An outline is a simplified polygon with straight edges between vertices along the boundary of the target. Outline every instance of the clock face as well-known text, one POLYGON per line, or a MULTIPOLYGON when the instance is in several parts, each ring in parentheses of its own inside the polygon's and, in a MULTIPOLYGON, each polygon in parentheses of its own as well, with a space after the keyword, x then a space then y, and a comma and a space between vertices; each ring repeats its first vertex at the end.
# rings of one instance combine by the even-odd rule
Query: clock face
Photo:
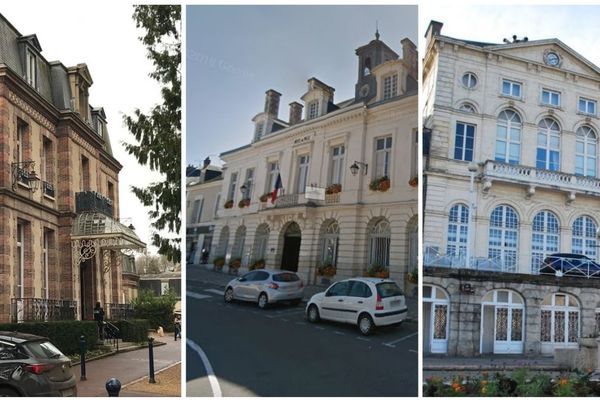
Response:
POLYGON ((546 54, 545 59, 546 64, 552 66, 558 66, 560 62, 560 58, 558 54, 556 52, 552 51, 551 51, 546 54))
POLYGON ((360 97, 366 97, 369 93, 370 89, 368 84, 365 84, 360 88, 359 93, 360 97))

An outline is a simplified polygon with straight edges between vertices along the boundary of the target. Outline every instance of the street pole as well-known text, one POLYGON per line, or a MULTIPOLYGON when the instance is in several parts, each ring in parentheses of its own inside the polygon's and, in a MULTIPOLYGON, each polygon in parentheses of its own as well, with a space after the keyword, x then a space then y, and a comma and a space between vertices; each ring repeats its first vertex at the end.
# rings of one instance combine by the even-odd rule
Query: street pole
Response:
POLYGON ((476 163, 471 162, 468 167, 470 174, 470 199, 469 210, 468 229, 467 240, 466 259, 466 263, 465 267, 469 269, 471 260, 472 250, 472 245, 474 232, 473 225, 475 210, 475 202, 476 202, 474 186, 475 173, 478 171, 478 167, 476 163))

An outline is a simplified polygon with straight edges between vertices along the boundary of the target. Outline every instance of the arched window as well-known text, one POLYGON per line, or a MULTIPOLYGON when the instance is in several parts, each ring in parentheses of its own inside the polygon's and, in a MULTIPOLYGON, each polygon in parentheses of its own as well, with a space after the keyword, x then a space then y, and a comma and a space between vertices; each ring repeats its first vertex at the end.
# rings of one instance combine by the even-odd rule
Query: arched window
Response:
POLYGON ((226 257, 228 249, 229 235, 229 228, 228 226, 224 226, 221 231, 219 238, 218 251, 216 255, 217 256, 219 256, 226 257))
POLYGON ((459 106, 459 110, 464 112, 471 113, 476 113, 476 109, 474 105, 468 102, 464 102, 459 106))
POLYGON ((494 264, 499 266, 503 271, 512 272, 516 271, 517 261, 517 253, 519 226, 518 217, 514 209, 506 205, 502 205, 495 208, 492 212, 490 218, 489 238, 488 249, 488 257, 493 260, 494 264))
POLYGON ((323 230, 322 237, 321 259, 321 263, 324 265, 330 263, 335 266, 337 265, 338 250, 339 238, 339 226, 336 220, 331 221, 326 221, 326 225, 323 230))
POLYGON ((268 241, 270 231, 268 225, 263 223, 258 226, 256 231, 255 238, 253 253, 253 258, 255 261, 262 260, 265 258, 268 241))
POLYGON ((536 168, 545 169, 556 171, 560 170, 560 128, 557 122, 550 118, 543 118, 538 125, 537 145, 536 160, 536 168))
POLYGON ((466 257, 467 246, 469 214, 469 210, 467 206, 463 204, 456 204, 450 209, 448 223, 448 229, 446 253, 448 256, 461 257, 466 257))
POLYGON ((580 306, 578 301, 574 296, 564 293, 555 293, 547 296, 544 300, 541 307, 541 312, 540 337, 542 344, 542 353, 551 353, 557 348, 573 347, 576 348, 580 332, 580 325, 579 321, 580 315, 580 306))
POLYGON ((499 114, 497 124, 497 130, 495 154, 495 160, 498 161, 513 164, 520 164, 520 152, 521 134, 522 126, 521 119, 517 113, 511 110, 504 110, 499 114))
POLYGON ((244 225, 240 225, 236 231, 232 253, 232 258, 242 258, 245 244, 246 228, 244 225))
POLYGON ((541 211, 533 218, 532 233, 532 273, 537 274, 543 261, 547 255, 558 252, 560 247, 559 243, 560 239, 560 228, 558 220, 554 213, 547 211, 541 211))
POLYGON ((594 220, 589 216, 581 216, 574 221, 572 229, 572 251, 573 253, 586 255, 592 259, 596 259, 597 250, 597 240, 596 236, 597 226, 594 220))
POLYGON ((585 125, 578 128, 576 132, 576 160, 575 173, 578 175, 596 177, 597 148, 597 135, 593 128, 585 125))
POLYGON ((385 267, 389 267, 390 248, 391 232, 389 222, 383 218, 375 224, 372 228, 369 235, 370 242, 369 251, 369 265, 377 264, 385 267))

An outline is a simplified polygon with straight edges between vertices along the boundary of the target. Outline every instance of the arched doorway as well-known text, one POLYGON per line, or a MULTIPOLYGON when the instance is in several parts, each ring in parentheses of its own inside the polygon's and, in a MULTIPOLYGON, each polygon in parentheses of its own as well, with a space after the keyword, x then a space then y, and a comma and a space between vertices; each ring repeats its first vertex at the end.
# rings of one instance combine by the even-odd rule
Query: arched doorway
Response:
POLYGON ((218 249, 216 256, 219 257, 225 257, 227 256, 229 237, 229 228, 228 226, 224 226, 221 231, 219 238, 218 249))
POLYGON ((580 329, 580 305, 578 300, 572 295, 564 293, 554 293, 546 296, 543 301, 541 308, 541 322, 540 326, 541 338, 541 350, 543 354, 553 354, 555 349, 560 348, 578 348, 578 341, 580 329))
POLYGON ((442 288, 432 285, 423 285, 423 343, 425 353, 447 353, 448 349, 449 315, 449 311, 450 303, 448 294, 442 288))
POLYGON ((523 334, 524 302, 522 297, 517 293, 511 290, 505 289, 499 289, 488 292, 482 299, 481 337, 480 348, 482 354, 490 353, 499 354, 519 354, 523 352, 524 342, 523 334))
POLYGON ((299 225, 295 222, 291 222, 286 228, 283 234, 283 249, 282 254, 281 269, 297 272, 298 268, 299 255, 301 242, 301 231, 299 225))

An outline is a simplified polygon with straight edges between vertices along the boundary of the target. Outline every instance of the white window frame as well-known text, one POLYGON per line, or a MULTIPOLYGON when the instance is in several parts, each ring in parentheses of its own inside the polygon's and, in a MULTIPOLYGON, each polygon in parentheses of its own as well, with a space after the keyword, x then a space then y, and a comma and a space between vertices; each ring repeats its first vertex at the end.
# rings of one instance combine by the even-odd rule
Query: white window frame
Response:
POLYGON ((319 102, 318 100, 314 100, 310 102, 309 102, 307 106, 307 120, 314 119, 318 117, 319 117, 319 102))
POLYGON ((251 199, 253 190, 254 182, 254 168, 248 168, 246 171, 245 183, 246 187, 245 198, 247 199, 251 199))
POLYGON ((503 96, 506 96, 518 99, 521 99, 523 95, 523 86, 521 82, 511 80, 503 78, 501 82, 501 92, 503 96), (508 88, 508 93, 504 91, 505 84, 508 84, 509 90, 508 88), (515 90, 515 88, 519 88, 518 89, 519 94, 517 95, 513 94, 515 90))
POLYGON ((512 164, 519 164, 521 159, 521 141, 523 132, 522 131, 522 120, 519 114, 509 108, 500 113, 497 119, 497 126, 494 154, 494 160, 512 164), (499 142, 505 142, 505 147, 504 154, 499 154, 503 156, 500 160, 498 156, 497 148, 499 142), (515 145, 518 147, 518 160, 511 160, 511 147, 515 145), (500 127, 506 128, 506 138, 500 138, 498 133, 500 127), (514 139, 512 136, 512 130, 518 130, 518 140, 514 139), (506 114, 507 118, 504 120, 499 118, 502 114, 506 114), (509 118, 511 114, 516 117, 509 118), (518 118, 518 123, 514 120, 518 118))
POLYGON ((383 82, 383 100, 387 100, 396 96, 398 92, 398 75, 399 74, 395 73, 384 77, 383 82))
POLYGON ((455 134, 454 139, 455 137, 454 149, 452 157, 453 159, 463 161, 472 161, 474 156, 475 138, 477 125, 460 121, 456 121, 455 134), (466 159, 467 147, 467 135, 468 127, 473 127, 473 141, 472 145, 469 150, 471 151, 471 159, 469 160, 466 159), (459 128, 458 123, 463 125, 462 139, 462 143, 458 143, 458 133, 459 128), (456 158, 456 153, 457 147, 462 148, 460 158, 456 158))
POLYGON ((345 159, 345 144, 339 144, 341 145, 332 146, 330 152, 330 169, 329 184, 342 184, 344 175, 345 159))
POLYGON ((462 75, 461 80, 462 86, 468 89, 473 89, 477 86, 478 82, 478 80, 477 75, 471 72, 466 72, 462 75))
POLYGON ((303 155, 298 155, 297 160, 297 179, 296 184, 297 193, 301 194, 305 193, 308 182, 309 166, 310 162, 310 158, 309 154, 301 154, 303 155))
POLYGON ((27 48, 25 53, 26 63, 26 80, 28 84, 37 89, 37 58, 33 51, 27 48))
POLYGON ((213 216, 216 217, 218 216, 218 212, 220 200, 221 198, 221 194, 217 194, 215 203, 213 212, 213 216))
POLYGON ((49 250, 50 252, 49 243, 49 238, 51 233, 48 229, 44 229, 43 234, 43 246, 42 250, 43 254, 42 263, 42 280, 43 278, 42 287, 42 292, 43 298, 48 299, 49 297, 48 277, 49 265, 49 250))
POLYGON ((542 88, 540 98, 540 103, 543 105, 554 107, 560 107, 561 103, 561 93, 555 90, 544 88, 542 88), (549 101, 545 101, 544 97, 547 96, 549 101), (557 100, 554 103, 553 99, 557 100))
POLYGON ((463 259, 466 257, 467 251, 469 228, 469 207, 465 204, 461 203, 457 203, 450 208, 448 216, 447 241, 446 248, 446 255, 456 257, 463 259))
POLYGON ((232 172, 234 173, 231 173, 229 186, 227 196, 227 201, 231 200, 235 201, 235 193, 237 185, 237 181, 238 173, 236 172, 232 172))
POLYGON ((323 234, 321 246, 321 255, 320 260, 323 266, 325 262, 329 261, 333 266, 337 266, 338 256, 339 243, 339 239, 340 231, 338 222, 332 219, 325 228, 323 234), (330 257, 329 255, 330 253, 334 254, 330 257), (327 250, 331 248, 331 251, 327 250))
POLYGON ((374 171, 375 175, 375 178, 386 176, 390 179, 392 150, 393 144, 393 139, 391 135, 389 136, 381 137, 375 139, 375 167, 374 171), (378 149, 380 142, 383 142, 383 149, 378 149))
POLYGON ((531 257, 531 270, 532 274, 539 274, 539 269, 544 259, 549 255, 560 251, 560 223, 558 217, 552 212, 548 210, 542 210, 535 215, 532 221, 531 257))
POLYGON ((578 112, 582 113, 586 115, 596 116, 597 114, 597 102, 598 101, 583 97, 579 97, 578 100, 578 112), (593 105, 593 112, 588 112, 590 104, 593 105), (582 102, 583 104, 583 110, 582 107, 582 102))
POLYGON ((390 265, 391 230, 390 224, 386 219, 382 219, 375 223, 369 235, 369 264, 370 266, 376 263, 384 267, 388 268, 390 265))
POLYGON ((581 125, 576 131, 575 167, 575 171, 576 175, 596 177, 597 173, 597 163, 598 141, 598 137, 596 131, 591 127, 587 125, 581 125), (583 161, 583 171, 578 171, 577 163, 579 159, 583 161), (594 152, 592 155, 588 150, 590 145, 593 145, 594 152), (583 146, 583 152, 578 151, 577 148, 580 144, 583 146), (590 167, 593 167, 592 173, 590 173, 590 167))
POLYGON ((598 242, 596 235, 596 231, 598 227, 597 223, 590 215, 582 215, 573 220, 572 231, 572 238, 571 242, 572 248, 572 253, 585 255, 594 260, 597 260, 597 256, 598 252, 597 248, 598 242), (575 225, 581 223, 581 229, 576 230, 581 230, 581 234, 576 234, 575 225))
POLYGON ((273 161, 275 162, 269 162, 268 165, 268 175, 266 191, 264 192, 268 193, 273 192, 274 188, 279 172, 279 165, 277 161, 273 161))
POLYGON ((545 169, 555 171, 560 171, 561 159, 561 132, 559 124, 556 120, 547 117, 542 119, 538 124, 537 129, 536 161, 536 168, 545 169), (558 152, 558 164, 553 169, 551 163, 551 152, 558 152), (545 160, 538 160, 538 149, 541 149, 545 151, 545 160), (553 147, 553 140, 558 143, 557 147, 553 147), (539 167, 538 161, 542 161, 544 165, 539 167), (545 126, 541 125, 545 124, 545 126), (543 143, 539 142, 543 141, 543 143))
POLYGON ((493 209, 490 216, 488 243, 488 258, 493 259, 499 257, 502 268, 507 272, 515 272, 518 265, 520 220, 516 210, 510 206, 503 204, 493 209), (494 225, 493 216, 498 209, 501 213, 501 218, 500 225, 494 225), (499 231, 499 244, 492 243, 492 230, 499 231), (509 219, 509 209, 514 215, 516 227, 512 226, 513 221, 509 219), (514 246, 508 245, 509 241, 508 237, 514 235, 514 246))
POLYGON ((26 223, 21 221, 17 221, 17 227, 16 244, 17 248, 18 260, 16 268, 19 275, 14 277, 15 281, 15 297, 22 299, 24 298, 24 275, 25 253, 25 227, 26 223))

